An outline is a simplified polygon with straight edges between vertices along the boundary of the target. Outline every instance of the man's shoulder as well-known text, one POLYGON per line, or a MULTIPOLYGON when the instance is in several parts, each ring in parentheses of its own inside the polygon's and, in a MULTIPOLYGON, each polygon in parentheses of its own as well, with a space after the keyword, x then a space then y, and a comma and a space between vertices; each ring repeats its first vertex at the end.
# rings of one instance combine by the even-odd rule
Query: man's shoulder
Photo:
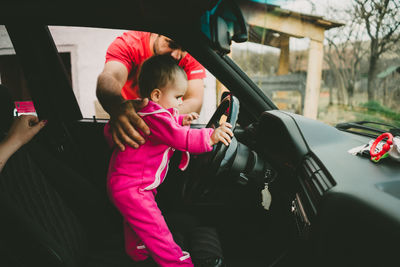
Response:
POLYGON ((133 65, 139 65, 148 57, 149 51, 149 42, 150 34, 149 32, 131 31, 127 31, 115 39, 113 43, 108 48, 106 57, 106 61, 116 60, 120 61, 128 67, 128 71, 132 71, 133 65))
POLYGON ((150 32, 138 31, 128 31, 123 34, 123 35, 129 38, 138 39, 142 39, 146 38, 150 36, 150 32))
POLYGON ((135 45, 143 43, 144 41, 148 41, 150 34, 149 32, 133 31, 127 31, 121 36, 119 37, 122 39, 128 44, 131 46, 135 46, 135 45))

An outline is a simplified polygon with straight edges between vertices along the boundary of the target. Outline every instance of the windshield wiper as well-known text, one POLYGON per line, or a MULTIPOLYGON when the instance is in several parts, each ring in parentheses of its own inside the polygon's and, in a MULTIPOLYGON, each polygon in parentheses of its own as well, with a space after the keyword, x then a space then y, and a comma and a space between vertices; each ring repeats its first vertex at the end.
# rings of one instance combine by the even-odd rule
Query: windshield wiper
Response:
POLYGON ((395 136, 400 136, 400 129, 392 125, 383 123, 368 121, 360 121, 356 122, 350 122, 340 123, 335 126, 337 129, 351 133, 359 134, 373 138, 375 138, 383 133, 388 132, 392 133, 395 136), (387 127, 387 130, 385 130, 369 126, 365 124, 378 125, 387 127), (358 130, 363 130, 361 131, 356 131, 358 130), (351 130, 351 129, 355 129, 356 130, 351 130))

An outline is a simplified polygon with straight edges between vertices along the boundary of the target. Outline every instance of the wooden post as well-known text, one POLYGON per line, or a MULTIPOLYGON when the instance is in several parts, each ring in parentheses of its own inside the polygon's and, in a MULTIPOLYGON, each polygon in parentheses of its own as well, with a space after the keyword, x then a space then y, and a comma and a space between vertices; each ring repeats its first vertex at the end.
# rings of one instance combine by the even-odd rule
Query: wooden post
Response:
POLYGON ((286 36, 284 35, 280 37, 280 50, 279 65, 277 73, 277 75, 284 75, 289 73, 289 36, 286 36))
POLYGON ((317 119, 318 111, 318 104, 320 89, 321 78, 322 74, 323 52, 323 44, 321 41, 317 41, 310 39, 309 54, 308 61, 307 76, 305 97, 304 110, 303 115, 308 118, 317 119))
MULTIPOLYGON (((217 79, 216 80, 216 103, 217 107, 219 106, 221 102, 221 98, 222 94, 226 91, 230 91, 217 79)), ((232 58, 232 48, 230 52, 228 55, 228 57, 232 58)))
POLYGON ((230 91, 217 79, 216 80, 216 94, 217 102, 216 100, 217 108, 221 102, 221 98, 222 94, 226 91, 230 91))

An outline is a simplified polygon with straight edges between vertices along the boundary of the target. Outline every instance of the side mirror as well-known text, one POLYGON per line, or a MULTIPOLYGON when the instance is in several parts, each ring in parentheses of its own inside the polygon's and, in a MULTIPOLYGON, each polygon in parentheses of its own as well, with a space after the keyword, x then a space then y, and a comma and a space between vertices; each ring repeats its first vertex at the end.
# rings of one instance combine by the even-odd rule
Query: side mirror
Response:
POLYGON ((202 31, 210 40, 214 48, 222 54, 226 54, 230 52, 230 47, 232 40, 236 42, 246 42, 248 37, 247 27, 245 23, 243 15, 238 5, 234 1, 224 0, 220 0, 217 4, 211 11, 207 11, 202 17, 202 31))

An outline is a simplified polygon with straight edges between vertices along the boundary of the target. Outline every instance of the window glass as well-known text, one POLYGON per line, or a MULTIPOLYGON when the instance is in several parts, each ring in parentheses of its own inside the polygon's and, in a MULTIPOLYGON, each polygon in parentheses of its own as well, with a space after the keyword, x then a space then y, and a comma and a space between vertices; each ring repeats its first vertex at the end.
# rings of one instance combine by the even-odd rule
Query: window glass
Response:
POLYGON ((248 24, 249 34, 248 43, 233 44, 231 57, 272 100, 278 108, 323 121, 332 125, 347 121, 360 121, 364 120, 389 123, 400 127, 400 53, 400 7, 395 0, 385 1, 339 1, 325 0, 291 1, 247 1, 240 6, 248 24), (383 16, 378 15, 378 10, 384 10, 383 16))
MULTIPOLYGON (((73 89, 84 118, 91 118, 95 116, 98 118, 109 118, 108 114, 104 111, 97 99, 96 94, 96 89, 97 79, 104 67, 106 52, 110 44, 119 36, 123 34, 127 30, 105 29, 98 28, 78 27, 50 26, 49 28, 56 45, 59 52, 64 54, 67 59, 67 71, 71 74, 71 78, 73 89)), ((206 123, 215 110, 217 96, 216 94, 217 83, 214 77, 208 72, 204 80, 205 88, 203 105, 198 123, 206 123)))
POLYGON ((14 101, 26 101, 31 99, 24 75, 23 71, 15 54, 15 51, 12 44, 5 26, 0 24, 0 83, 7 88, 14 101))
MULTIPOLYGON (((6 87, 12 97, 13 101, 30 101, 31 98, 28 86, 25 77, 23 70, 17 57, 11 41, 5 26, 0 24, 0 84, 6 87)), ((67 73, 71 79, 71 58, 69 52, 63 52, 61 49, 60 56, 66 68, 67 73)))
POLYGON ((120 30, 80 27, 53 26, 48 26, 59 53, 64 54, 67 59, 66 69, 71 76, 72 87, 84 118, 91 118, 95 116, 98 118, 108 118, 108 114, 103 110, 96 97, 96 86, 97 78, 103 68, 105 61, 105 57, 106 51, 110 43, 118 36, 124 32, 120 30))

